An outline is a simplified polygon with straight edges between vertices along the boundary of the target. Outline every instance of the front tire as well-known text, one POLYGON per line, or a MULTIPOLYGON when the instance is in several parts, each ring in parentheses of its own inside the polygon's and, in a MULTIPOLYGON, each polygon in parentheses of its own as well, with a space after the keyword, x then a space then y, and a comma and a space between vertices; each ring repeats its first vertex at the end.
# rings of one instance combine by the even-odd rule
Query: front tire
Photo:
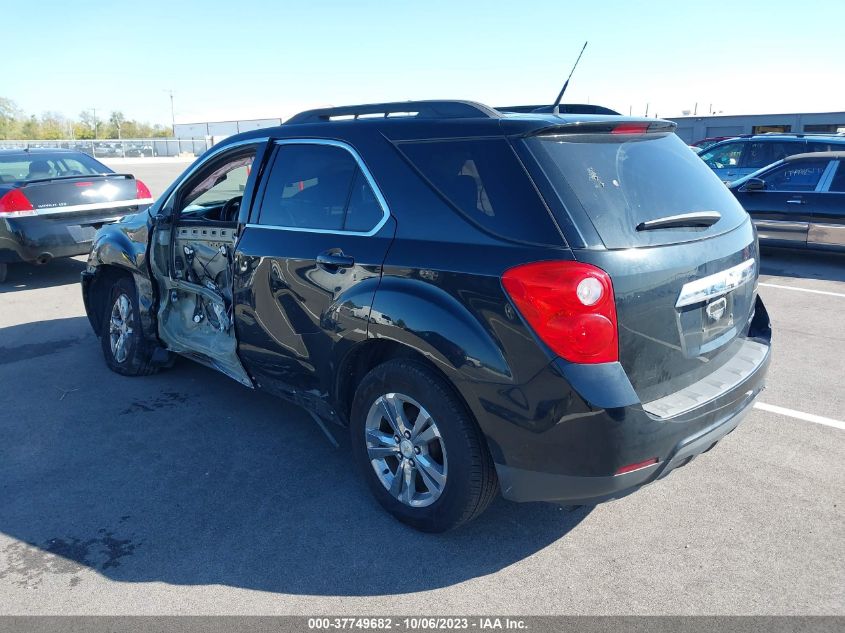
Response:
POLYGON ((157 367, 151 363, 152 359, 142 331, 138 306, 137 290, 133 281, 128 276, 120 276, 109 288, 102 321, 101 342, 105 361, 111 370, 121 375, 132 376, 149 375, 157 371, 157 367))
POLYGON ((6 281, 8 273, 8 264, 6 263, 0 263, 0 283, 2 283, 6 281))
POLYGON ((366 375, 357 389, 353 403, 350 426, 353 456, 372 492, 383 508, 399 520, 417 529, 428 532, 443 532, 470 521, 483 512, 495 496, 498 488, 495 470, 482 434, 475 421, 445 380, 425 365, 408 359, 395 359, 378 366, 366 375))

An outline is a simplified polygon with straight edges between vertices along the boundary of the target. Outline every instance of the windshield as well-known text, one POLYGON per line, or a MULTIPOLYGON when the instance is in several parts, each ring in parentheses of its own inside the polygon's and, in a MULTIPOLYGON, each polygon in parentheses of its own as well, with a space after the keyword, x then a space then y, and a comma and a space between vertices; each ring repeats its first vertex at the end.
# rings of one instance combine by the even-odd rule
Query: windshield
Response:
POLYGON ((733 229, 746 219, 746 213, 724 184, 681 139, 672 133, 638 135, 582 134, 545 135, 528 139, 527 143, 577 225, 589 220, 607 249, 675 243, 708 237, 733 229), (652 231, 637 231, 636 226, 651 220, 700 211, 717 211, 722 218, 710 227, 674 227, 652 231))
POLYGON ((69 152, 61 153, 37 152, 39 153, 17 153, 9 155, 0 155, 0 183, 23 182, 42 179, 94 175, 114 172, 110 169, 84 153, 69 152))

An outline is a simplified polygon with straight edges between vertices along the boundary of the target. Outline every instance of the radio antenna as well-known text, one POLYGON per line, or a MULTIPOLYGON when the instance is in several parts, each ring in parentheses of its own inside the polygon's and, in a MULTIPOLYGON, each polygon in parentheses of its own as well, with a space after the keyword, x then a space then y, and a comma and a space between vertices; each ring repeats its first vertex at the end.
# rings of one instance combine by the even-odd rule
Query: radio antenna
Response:
POLYGON ((552 111, 555 115, 559 114, 559 106, 565 92, 568 86, 575 69, 577 66, 586 47, 588 42, 585 42, 567 79, 559 93, 553 105, 552 111))

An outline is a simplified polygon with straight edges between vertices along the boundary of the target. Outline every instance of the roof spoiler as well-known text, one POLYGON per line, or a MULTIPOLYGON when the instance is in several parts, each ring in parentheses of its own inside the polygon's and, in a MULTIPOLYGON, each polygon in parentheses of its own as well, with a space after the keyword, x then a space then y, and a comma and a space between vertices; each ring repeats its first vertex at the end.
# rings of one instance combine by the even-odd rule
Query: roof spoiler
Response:
POLYGON ((639 119, 626 117, 620 120, 580 121, 555 124, 531 131, 527 136, 535 136, 561 134, 603 134, 626 135, 639 135, 649 133, 659 133, 674 132, 677 126, 674 122, 660 119, 639 119))
MULTIPOLYGON (((566 114, 590 114, 613 115, 620 115, 620 113, 611 109, 602 106, 590 104, 559 104, 558 109, 559 113, 566 114)), ((496 107, 495 109, 500 112, 515 113, 552 113, 554 108, 550 105, 518 105, 514 106, 496 107)))

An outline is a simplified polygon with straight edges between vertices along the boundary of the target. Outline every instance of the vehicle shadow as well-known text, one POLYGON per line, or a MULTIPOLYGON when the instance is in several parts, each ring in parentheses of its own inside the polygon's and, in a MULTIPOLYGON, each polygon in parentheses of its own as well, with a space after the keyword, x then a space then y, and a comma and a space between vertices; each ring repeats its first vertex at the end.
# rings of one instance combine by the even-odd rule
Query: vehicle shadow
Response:
POLYGON ((761 250, 761 274, 786 277, 835 281, 845 281, 845 253, 824 252, 818 251, 769 247, 763 246, 761 250))
POLYGON ((11 264, 8 269, 8 274, 5 282, 0 283, 0 294, 5 293, 67 285, 79 282, 80 278, 80 273, 84 270, 86 265, 84 259, 66 258, 60 258, 52 261, 48 264, 38 265, 23 263, 11 264))
POLYGON ((451 585, 501 570, 563 538, 587 516, 592 508, 565 509, 551 504, 514 504, 498 499, 481 518, 449 534, 421 534, 397 522, 382 511, 351 464, 346 430, 329 426, 340 447, 335 449, 307 413, 278 399, 245 388, 219 374, 185 360, 166 372, 143 378, 126 378, 109 372, 102 363, 98 340, 85 330, 83 316, 0 329, 0 356, 14 359, 0 366, 0 381, 17 387, 0 393, 0 482, 0 532, 13 538, 0 548, 0 582, 35 588, 49 576, 51 582, 84 583, 87 568, 119 582, 162 582, 193 585, 218 584, 280 593, 343 596, 401 594, 451 585), (13 352, 25 345, 36 345, 45 338, 73 343, 40 350, 36 358, 13 352), (20 380, 37 374, 40 380, 20 380))

